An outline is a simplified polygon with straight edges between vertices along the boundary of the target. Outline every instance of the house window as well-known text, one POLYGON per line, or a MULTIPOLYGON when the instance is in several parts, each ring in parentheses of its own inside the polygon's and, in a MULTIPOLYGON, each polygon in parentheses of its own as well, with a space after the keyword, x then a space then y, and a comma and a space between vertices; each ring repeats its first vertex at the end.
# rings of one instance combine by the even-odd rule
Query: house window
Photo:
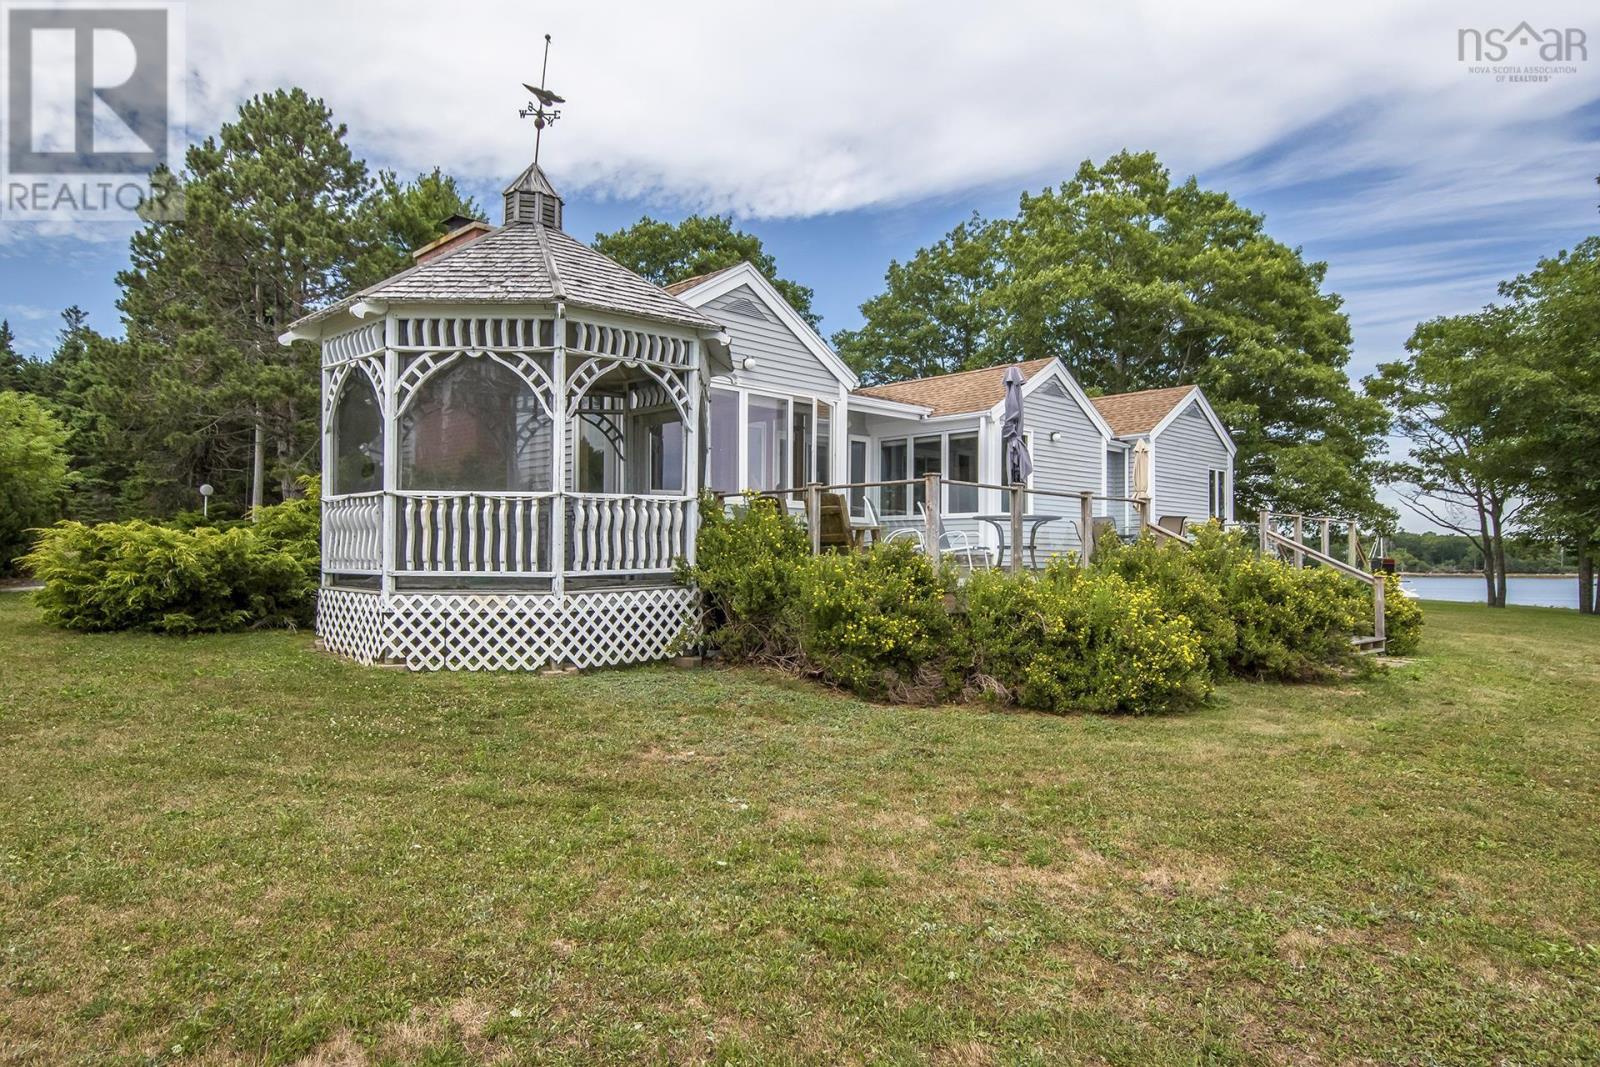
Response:
POLYGON ((746 453, 748 487, 760 492, 767 492, 784 488, 787 445, 788 401, 751 395, 747 399, 746 453))
POLYGON ((771 397, 739 390, 712 388, 709 401, 708 488, 718 492, 800 490, 813 481, 828 483, 832 477, 830 443, 832 409, 828 404, 808 397, 771 397))
MULTIPOLYGON (((948 478, 953 481, 979 482, 979 458, 978 433, 951 434, 948 439, 948 478)), ((948 490, 947 506, 950 512, 960 514, 970 514, 978 511, 979 491, 976 486, 951 485, 948 490)))
MULTIPOLYGON (((943 467, 942 463, 943 439, 940 435, 914 438, 912 453, 912 477, 919 478, 931 474, 942 474, 943 467)), ((912 486, 914 505, 925 505, 925 485, 920 482, 912 486)))
MULTIPOLYGON (((903 480, 907 475, 907 443, 904 439, 883 442, 880 447, 880 480, 887 482, 903 480)), ((908 512, 906 486, 896 485, 882 487, 882 510, 885 514, 902 515, 908 512)))
MULTIPOLYGON (((869 443, 866 439, 852 436, 848 443, 848 465, 847 480, 853 484, 865 483, 868 479, 867 466, 869 443)), ((866 515, 867 490, 863 488, 850 489, 850 500, 851 514, 858 517, 866 515)))
POLYGON ((1209 516, 1221 520, 1226 520, 1228 509, 1228 480, 1227 471, 1223 469, 1211 469, 1208 473, 1208 500, 1209 516))
POLYGON ((739 411, 740 398, 738 393, 719 389, 711 389, 708 417, 709 440, 708 445, 708 488, 718 492, 735 493, 741 489, 739 471, 739 442, 740 438, 739 411))

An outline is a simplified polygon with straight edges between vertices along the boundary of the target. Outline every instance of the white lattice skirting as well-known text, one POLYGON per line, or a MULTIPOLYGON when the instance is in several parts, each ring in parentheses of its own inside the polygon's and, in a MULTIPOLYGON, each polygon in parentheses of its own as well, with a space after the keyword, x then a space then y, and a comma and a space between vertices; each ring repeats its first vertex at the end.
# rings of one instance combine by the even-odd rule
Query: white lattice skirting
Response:
POLYGON ((399 593, 384 601, 377 593, 325 588, 319 596, 317 630, 329 650, 367 664, 390 658, 414 670, 531 670, 568 664, 583 668, 650 662, 667 657, 677 639, 697 622, 695 591, 678 586, 562 594, 399 593))

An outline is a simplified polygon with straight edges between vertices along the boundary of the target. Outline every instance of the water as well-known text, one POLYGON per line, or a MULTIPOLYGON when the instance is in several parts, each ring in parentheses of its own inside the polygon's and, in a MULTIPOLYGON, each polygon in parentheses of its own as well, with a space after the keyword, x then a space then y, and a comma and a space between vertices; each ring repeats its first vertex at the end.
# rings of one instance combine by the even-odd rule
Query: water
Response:
MULTIPOLYGON (((1507 603, 1511 605, 1554 607, 1576 609, 1578 602, 1578 583, 1574 576, 1533 576, 1529 577, 1508 577, 1507 582, 1507 603)), ((1421 599, 1483 603, 1486 599, 1485 579, 1478 575, 1426 575, 1402 578, 1404 587, 1415 591, 1421 599)))

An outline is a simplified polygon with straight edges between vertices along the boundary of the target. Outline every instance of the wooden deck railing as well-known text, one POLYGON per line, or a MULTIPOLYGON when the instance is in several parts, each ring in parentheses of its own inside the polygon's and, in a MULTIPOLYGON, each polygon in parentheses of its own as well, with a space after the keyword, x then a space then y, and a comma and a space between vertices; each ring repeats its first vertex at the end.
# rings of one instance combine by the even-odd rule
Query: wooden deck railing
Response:
POLYGON ((1274 550, 1291 558, 1297 567, 1304 567, 1308 561, 1328 567, 1370 586, 1374 611, 1374 635, 1368 639, 1356 638, 1357 646, 1381 652, 1386 640, 1386 575, 1371 572, 1361 543, 1358 523, 1351 519, 1332 516, 1311 516, 1262 510, 1259 514, 1258 532, 1262 556, 1274 550), (1332 542, 1331 531, 1334 524, 1345 525, 1348 560, 1342 561, 1331 555, 1332 542), (1313 548, 1304 542, 1307 525, 1318 527, 1320 548, 1313 548), (1281 532, 1280 526, 1290 528, 1291 533, 1281 532))
MULTIPOLYGON (((841 494, 848 500, 868 490, 903 489, 908 499, 916 488, 921 488, 922 539, 928 553, 936 558, 941 554, 940 534, 946 520, 972 518, 972 512, 942 513, 946 491, 956 487, 999 492, 1006 503, 1006 512, 1009 517, 1007 544, 1012 547, 1009 560, 1010 570, 1020 571, 1023 567, 1023 531, 1036 512, 1030 510, 1030 499, 1059 499, 1076 506, 1076 518, 1070 510, 1059 513, 1073 520, 1078 535, 1080 559, 1093 556, 1096 518, 1116 518, 1097 508, 1097 504, 1126 504, 1138 515, 1139 529, 1151 529, 1164 536, 1179 536, 1150 524, 1150 502, 1145 498, 1035 488, 1018 483, 1010 485, 946 478, 934 473, 915 478, 863 481, 827 484, 813 483, 798 491, 810 527, 813 552, 821 552, 821 524, 808 518, 819 514, 823 493, 841 494)), ((883 517, 911 521, 918 517, 904 514, 883 517)))

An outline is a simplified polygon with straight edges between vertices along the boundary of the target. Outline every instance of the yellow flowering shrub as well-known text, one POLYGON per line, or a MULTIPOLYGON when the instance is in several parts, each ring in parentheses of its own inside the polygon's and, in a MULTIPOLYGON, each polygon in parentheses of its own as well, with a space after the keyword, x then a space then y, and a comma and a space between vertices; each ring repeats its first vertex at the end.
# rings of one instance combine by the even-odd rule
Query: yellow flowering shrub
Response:
POLYGON ((709 493, 701 498, 696 565, 680 565, 677 578, 700 589, 704 613, 702 629, 708 642, 730 660, 749 661, 785 655, 793 649, 788 620, 796 595, 802 564, 809 558, 810 540, 804 528, 772 500, 749 496, 728 514, 720 501, 709 493))
POLYGON ((1111 539, 1096 552, 1094 570, 1115 574, 1137 585, 1154 588, 1163 610, 1186 617, 1196 629, 1211 672, 1219 677, 1226 674, 1238 640, 1237 628, 1217 582, 1197 566, 1192 551, 1183 545, 1148 535, 1130 546, 1111 539))
POLYGON ((1211 690, 1211 674, 1201 637, 1188 618, 1164 609, 1157 587, 1133 583, 1113 572, 1086 572, 1057 561, 1039 576, 975 573, 966 589, 968 614, 977 671, 1009 692, 1021 705, 1047 710, 1150 713, 1174 710, 1203 699, 1211 690))
POLYGON ((923 700, 946 696, 961 689, 965 673, 958 631, 945 599, 956 584, 951 570, 936 568, 914 544, 902 542, 881 544, 864 553, 823 555, 809 559, 801 571, 793 621, 808 665, 824 677, 859 694, 878 699, 923 700))
POLYGON ((1370 630, 1370 593, 1365 586, 1328 568, 1298 568, 1276 559, 1263 559, 1243 533, 1224 531, 1212 524, 1198 529, 1190 556, 1199 572, 1217 589, 1236 630, 1236 642, 1227 664, 1234 674, 1292 680, 1313 678, 1326 674, 1329 668, 1354 657, 1351 637, 1370 630))
MULTIPOLYGON (((1420 646, 1423 624, 1423 610, 1418 602, 1402 594, 1400 578, 1394 574, 1387 574, 1386 578, 1385 601, 1386 650, 1388 655, 1405 656, 1414 655, 1420 646)), ((1372 612, 1369 603, 1365 618, 1370 621, 1372 612)))

